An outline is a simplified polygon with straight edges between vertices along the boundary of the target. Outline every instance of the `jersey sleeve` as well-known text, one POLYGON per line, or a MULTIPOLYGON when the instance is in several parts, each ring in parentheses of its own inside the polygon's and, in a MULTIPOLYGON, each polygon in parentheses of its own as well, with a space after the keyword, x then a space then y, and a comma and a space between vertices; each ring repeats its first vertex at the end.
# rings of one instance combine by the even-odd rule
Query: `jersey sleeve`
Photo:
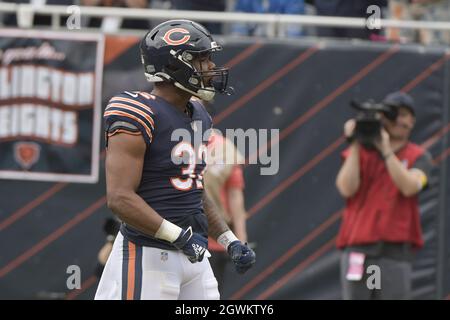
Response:
POLYGON ((425 151, 415 162, 412 166, 412 168, 420 169, 425 175, 425 181, 424 186, 428 186, 430 179, 431 174, 433 167, 433 162, 431 154, 427 151, 425 151))
POLYGON ((152 141, 155 128, 155 116, 153 111, 150 106, 142 101, 137 94, 125 92, 111 98, 104 112, 104 119, 106 132, 110 135, 119 132, 126 132, 132 134, 136 134, 136 127, 142 136, 147 145, 150 145, 152 141), (123 124, 117 129, 110 130, 113 124, 119 122, 123 124), (124 125, 123 122, 131 124, 130 126, 124 125))

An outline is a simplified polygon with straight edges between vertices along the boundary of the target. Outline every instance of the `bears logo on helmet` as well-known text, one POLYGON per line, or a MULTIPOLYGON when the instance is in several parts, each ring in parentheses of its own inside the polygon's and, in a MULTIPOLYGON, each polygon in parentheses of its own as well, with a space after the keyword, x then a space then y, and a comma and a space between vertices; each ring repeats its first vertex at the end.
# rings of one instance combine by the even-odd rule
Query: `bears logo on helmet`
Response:
POLYGON ((175 29, 170 29, 170 30, 166 32, 162 39, 168 44, 171 45, 175 45, 175 46, 183 44, 187 42, 190 38, 189 31, 183 28, 173 28, 175 29), (184 35, 181 39, 177 40, 173 40, 171 37, 172 33, 173 35, 175 33, 180 33, 184 35))

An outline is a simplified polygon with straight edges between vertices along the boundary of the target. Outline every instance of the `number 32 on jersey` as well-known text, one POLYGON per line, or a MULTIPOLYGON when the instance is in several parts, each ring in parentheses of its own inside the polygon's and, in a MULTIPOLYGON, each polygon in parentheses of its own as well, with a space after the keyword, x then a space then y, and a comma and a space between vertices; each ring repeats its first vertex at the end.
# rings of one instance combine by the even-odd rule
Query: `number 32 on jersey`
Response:
POLYGON ((203 189, 203 175, 206 167, 198 174, 195 173, 196 166, 202 162, 206 164, 207 148, 205 144, 201 144, 197 151, 194 148, 189 142, 179 142, 172 150, 171 156, 172 160, 175 164, 187 164, 181 170, 181 175, 187 178, 175 177, 170 178, 172 185, 177 189, 183 191, 187 191, 192 189, 195 181, 197 189, 203 189))

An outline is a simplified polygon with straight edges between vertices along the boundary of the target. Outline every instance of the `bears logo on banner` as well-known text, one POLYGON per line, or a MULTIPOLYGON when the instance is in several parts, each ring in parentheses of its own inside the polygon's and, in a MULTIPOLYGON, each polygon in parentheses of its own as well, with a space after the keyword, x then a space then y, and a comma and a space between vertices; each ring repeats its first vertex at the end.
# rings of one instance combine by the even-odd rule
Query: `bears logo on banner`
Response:
POLYGON ((70 32, 44 32, 17 30, 2 30, 0 34, 0 178, 33 180, 95 183, 98 179, 98 162, 100 138, 101 92, 104 48, 104 39, 102 34, 81 34, 70 32))
POLYGON ((40 154, 40 147, 37 143, 31 142, 19 142, 14 144, 14 155, 15 159, 21 166, 24 170, 28 170, 39 160, 40 154))

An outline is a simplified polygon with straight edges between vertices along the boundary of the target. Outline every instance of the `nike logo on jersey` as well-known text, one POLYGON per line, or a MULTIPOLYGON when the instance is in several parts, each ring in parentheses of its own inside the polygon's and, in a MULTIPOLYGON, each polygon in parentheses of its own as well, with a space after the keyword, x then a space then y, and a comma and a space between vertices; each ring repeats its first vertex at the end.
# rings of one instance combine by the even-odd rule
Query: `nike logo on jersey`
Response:
POLYGON ((124 92, 132 97, 137 98, 138 96, 138 94, 137 93, 133 93, 126 91, 124 91, 124 92))

